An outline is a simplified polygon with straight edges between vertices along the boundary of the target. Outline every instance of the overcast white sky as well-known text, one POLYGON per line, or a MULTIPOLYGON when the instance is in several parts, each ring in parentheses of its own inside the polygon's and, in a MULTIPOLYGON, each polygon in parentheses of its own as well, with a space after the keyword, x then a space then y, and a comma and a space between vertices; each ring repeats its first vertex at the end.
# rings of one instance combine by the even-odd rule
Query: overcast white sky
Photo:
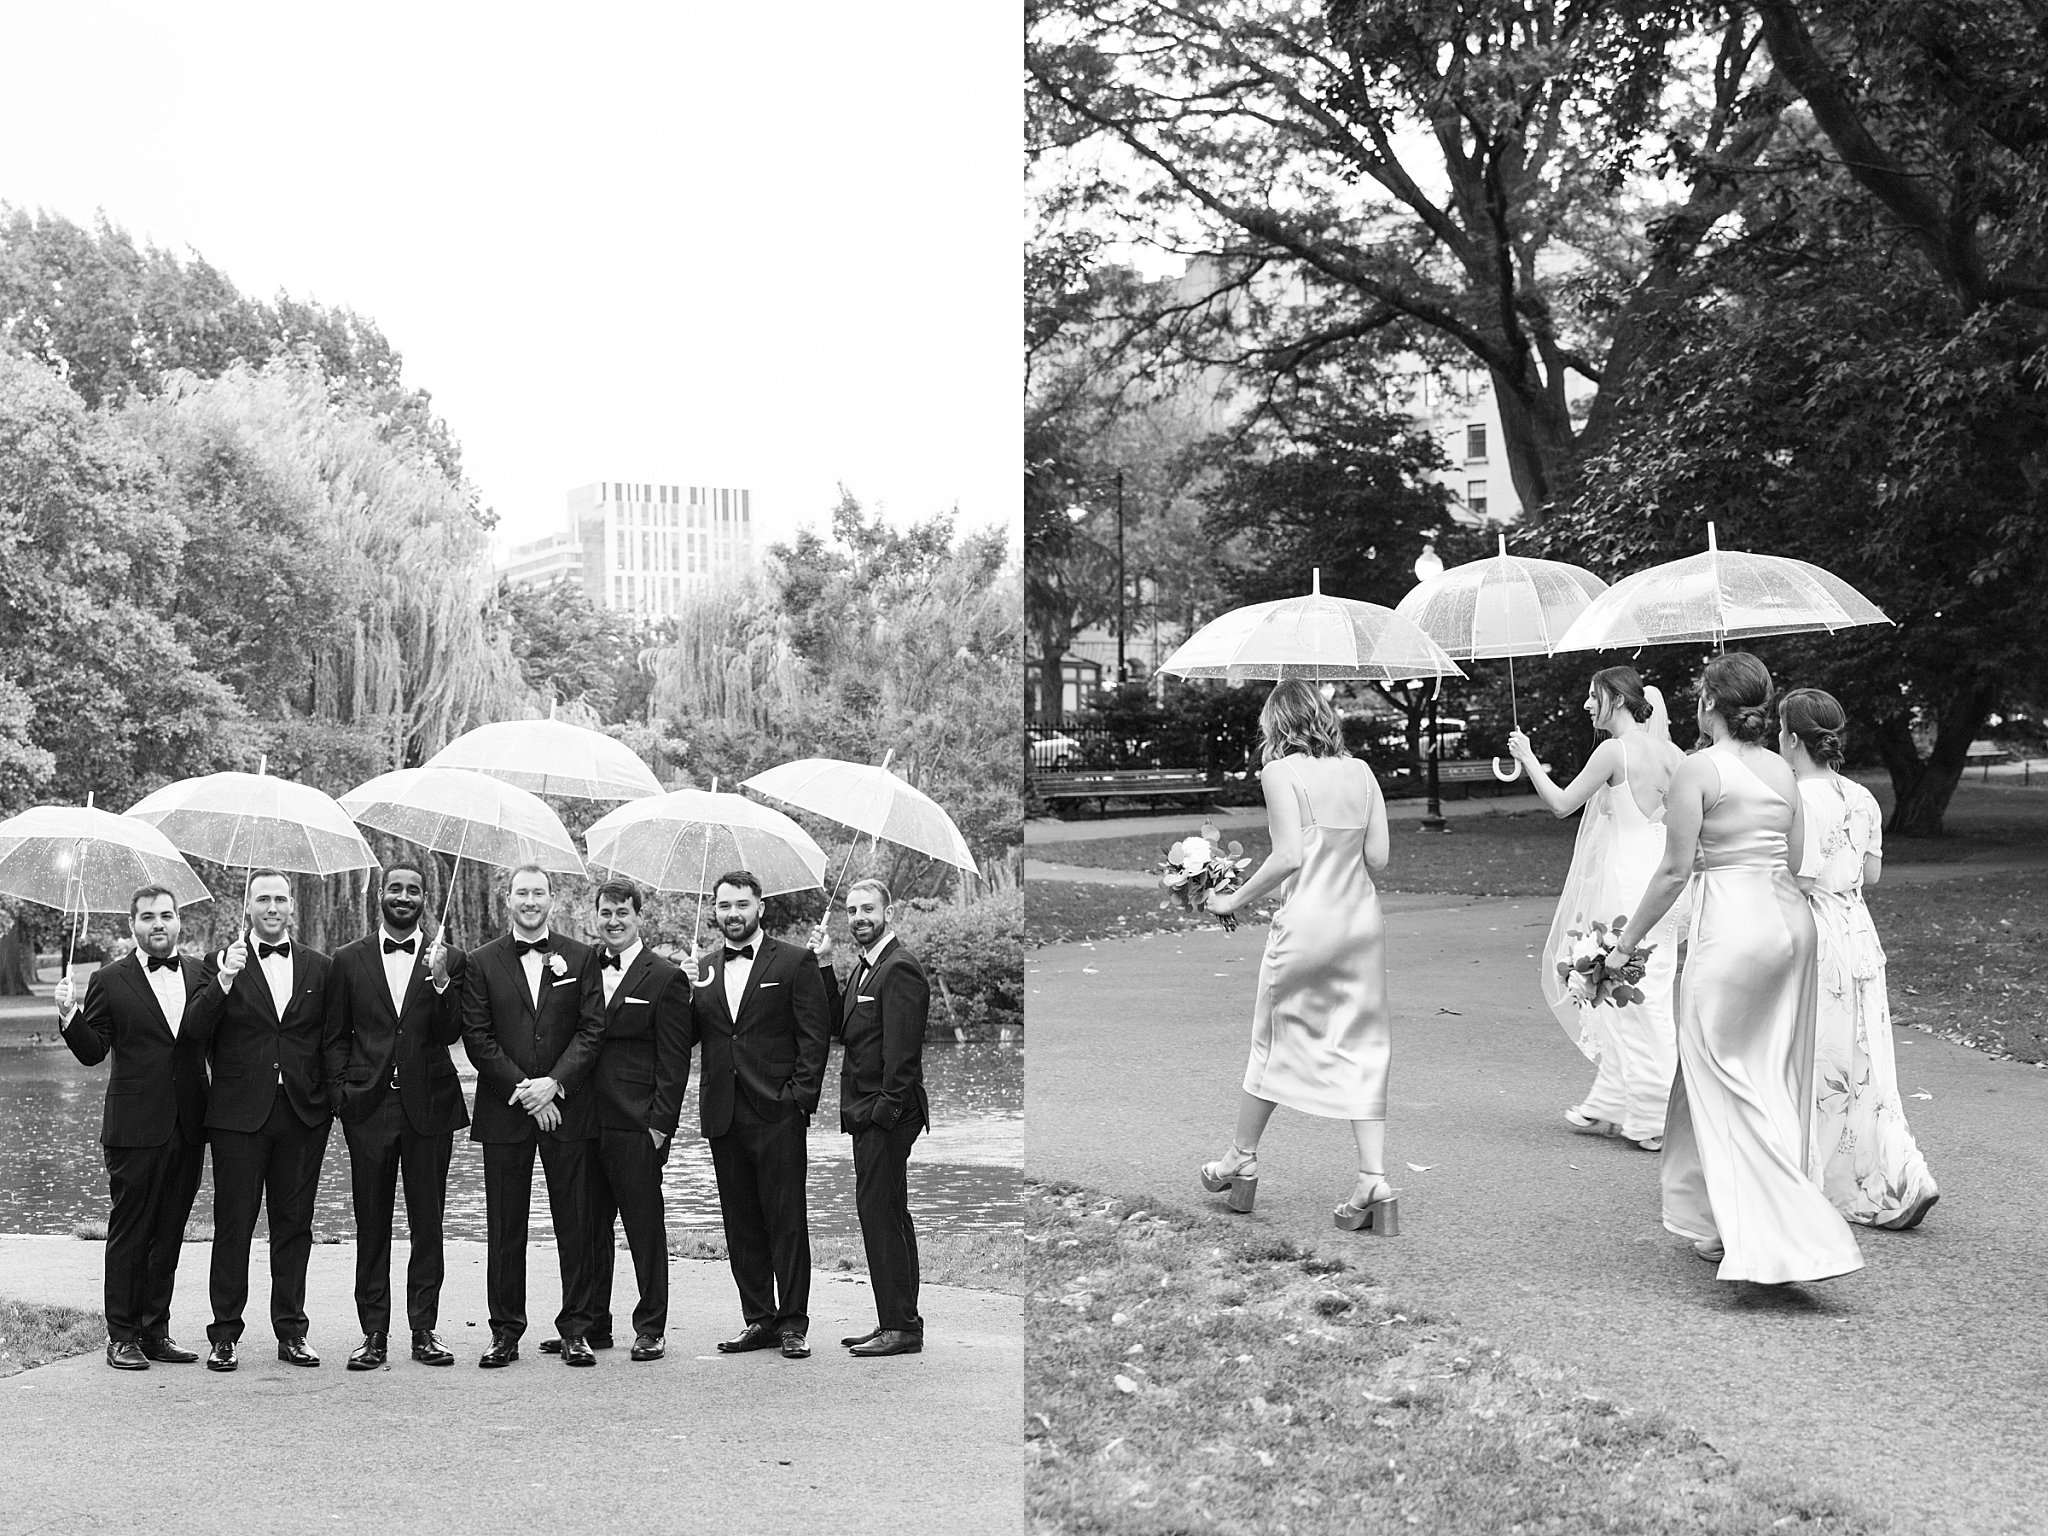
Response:
POLYGON ((514 540, 555 531, 568 487, 603 478, 751 486, 763 541, 827 516, 839 481, 901 520, 959 505, 964 523, 1016 522, 1019 508, 1019 79, 1014 8, 950 0, 760 5, 603 1, 549 8, 379 0, 320 8, 194 0, 13 8, 0 110, 0 201, 89 221, 99 209, 141 239, 203 254, 250 294, 287 291, 371 316, 404 355, 408 382, 428 388, 463 446, 467 471, 514 540))

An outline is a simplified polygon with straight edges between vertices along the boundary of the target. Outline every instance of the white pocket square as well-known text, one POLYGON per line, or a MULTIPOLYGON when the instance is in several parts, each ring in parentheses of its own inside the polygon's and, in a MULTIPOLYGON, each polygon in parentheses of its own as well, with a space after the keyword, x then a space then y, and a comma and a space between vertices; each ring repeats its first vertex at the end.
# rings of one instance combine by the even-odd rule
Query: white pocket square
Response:
POLYGON ((870 1003, 876 1001, 875 997, 871 995, 862 995, 856 994, 856 1003, 870 1003))
POLYGON ((760 988, 764 990, 768 988, 780 986, 779 982, 764 981, 760 984, 760 988))
POLYGON ((640 1004, 645 1004, 649 1002, 649 999, 638 997, 629 997, 620 1001, 623 1003, 640 1004))
POLYGON ((557 987, 576 984, 579 978, 573 977, 568 977, 550 982, 551 987, 557 987))

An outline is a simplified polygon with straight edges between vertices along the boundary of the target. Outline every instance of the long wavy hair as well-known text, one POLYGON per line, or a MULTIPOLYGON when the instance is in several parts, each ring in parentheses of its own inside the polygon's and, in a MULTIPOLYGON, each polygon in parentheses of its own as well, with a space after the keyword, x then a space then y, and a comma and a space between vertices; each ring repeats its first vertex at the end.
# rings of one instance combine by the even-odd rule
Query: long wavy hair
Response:
POLYGON ((1763 744, 1769 731, 1772 682, 1766 667, 1754 654, 1736 650, 1714 659, 1704 668, 1699 691, 1701 702, 1709 711, 1719 715, 1737 742, 1763 744))
POLYGON ((1277 682, 1261 710, 1262 762, 1269 763, 1297 751, 1311 757, 1344 757, 1350 755, 1343 741, 1341 722, 1335 710, 1314 685, 1296 678, 1277 682))

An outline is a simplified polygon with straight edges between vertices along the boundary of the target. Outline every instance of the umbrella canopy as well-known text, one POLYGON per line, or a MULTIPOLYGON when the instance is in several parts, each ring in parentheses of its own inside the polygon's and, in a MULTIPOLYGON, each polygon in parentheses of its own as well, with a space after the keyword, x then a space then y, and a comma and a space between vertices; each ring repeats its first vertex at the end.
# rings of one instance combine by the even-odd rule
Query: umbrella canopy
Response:
POLYGON ((210 899, 208 888, 162 832, 145 822, 94 808, 50 805, 36 807, 0 822, 0 892, 69 912, 128 912, 133 891, 145 885, 160 885, 172 891, 179 907, 210 899))
POLYGON ((659 891, 710 894, 709 885, 721 872, 744 867, 761 880, 764 896, 822 887, 827 855, 799 825, 779 811, 736 794, 684 789, 628 803, 597 821, 584 836, 591 867, 624 875, 659 891))
POLYGON ((1557 643, 1557 652, 1633 648, 1668 643, 1716 643, 1778 634, 1827 631, 1892 621, 1851 586, 1818 566, 1790 558, 1719 550, 1714 524, 1708 523, 1708 552, 1666 563, 1624 578, 1594 600, 1557 643))
POLYGON ((809 758, 779 765, 745 780, 743 784, 761 794, 973 873, 979 868, 961 833, 943 809, 934 801, 883 766, 855 764, 828 758, 809 758))
POLYGON ((1507 555, 1504 535, 1499 536, 1499 555, 1453 567, 1411 589, 1395 609, 1458 661, 1548 655, 1579 615, 1608 585, 1588 570, 1561 562, 1507 555))
POLYGON ((1159 670, 1190 678, 1221 678, 1234 683, 1253 679, 1360 680, 1390 681, 1464 675, 1455 661, 1412 621, 1380 605, 1321 595, 1318 570, 1309 596, 1252 605, 1227 612, 1202 627, 1162 663, 1159 670))
POLYGON ((431 766, 390 772, 366 782, 342 797, 339 805, 358 822, 428 849, 505 868, 531 862, 553 873, 582 874, 584 869, 571 837, 555 813, 534 794, 498 778, 468 769, 431 766))
POLYGON ((264 867, 321 876, 378 866, 376 857, 341 806, 316 788, 264 773, 224 772, 173 782, 147 796, 124 814, 157 828, 181 851, 227 866, 249 869, 264 867))
POLYGON ((536 794, 595 800, 626 800, 661 794, 662 787, 650 769, 625 744, 605 734, 566 722, 549 719, 499 722, 478 727, 453 740, 429 760, 426 766, 460 768, 482 772, 536 794))

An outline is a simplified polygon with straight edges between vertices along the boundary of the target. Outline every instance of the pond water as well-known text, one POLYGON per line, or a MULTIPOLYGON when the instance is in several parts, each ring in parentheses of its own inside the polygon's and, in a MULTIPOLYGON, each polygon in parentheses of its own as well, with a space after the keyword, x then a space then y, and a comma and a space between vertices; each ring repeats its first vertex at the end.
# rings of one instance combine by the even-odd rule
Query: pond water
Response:
MULTIPOLYGON (((1018 1187, 1023 1161, 1023 1054, 1019 1044, 932 1045, 925 1050, 925 1074, 935 1130, 917 1140, 909 1171, 911 1211, 921 1230, 962 1233, 1020 1228, 1018 1187)), ((105 1221, 108 1195, 99 1135, 108 1067, 84 1068, 64 1046, 0 1047, 0 1234, 70 1234, 80 1223, 105 1221)), ((810 1136, 808 1196, 813 1230, 857 1240, 850 1138, 838 1130, 838 1056, 835 1051, 810 1136)), ((694 1073, 664 1180, 671 1228, 719 1229, 720 1218, 709 1146, 697 1132, 697 1086, 694 1073)), ((485 1215, 481 1149, 458 1131, 449 1182, 446 1230, 451 1238, 483 1240, 485 1215)), ((315 1238, 353 1240, 348 1151, 338 1124, 331 1134, 320 1180, 315 1238)), ((536 1235, 550 1231, 543 1178, 535 1171, 533 1219, 536 1235)), ((194 1223, 212 1223, 210 1166, 193 1209, 194 1223)), ((467 1099, 474 1100, 474 1079, 456 1047, 467 1099)), ((396 1217, 399 1236, 405 1229, 402 1196, 396 1217)))

